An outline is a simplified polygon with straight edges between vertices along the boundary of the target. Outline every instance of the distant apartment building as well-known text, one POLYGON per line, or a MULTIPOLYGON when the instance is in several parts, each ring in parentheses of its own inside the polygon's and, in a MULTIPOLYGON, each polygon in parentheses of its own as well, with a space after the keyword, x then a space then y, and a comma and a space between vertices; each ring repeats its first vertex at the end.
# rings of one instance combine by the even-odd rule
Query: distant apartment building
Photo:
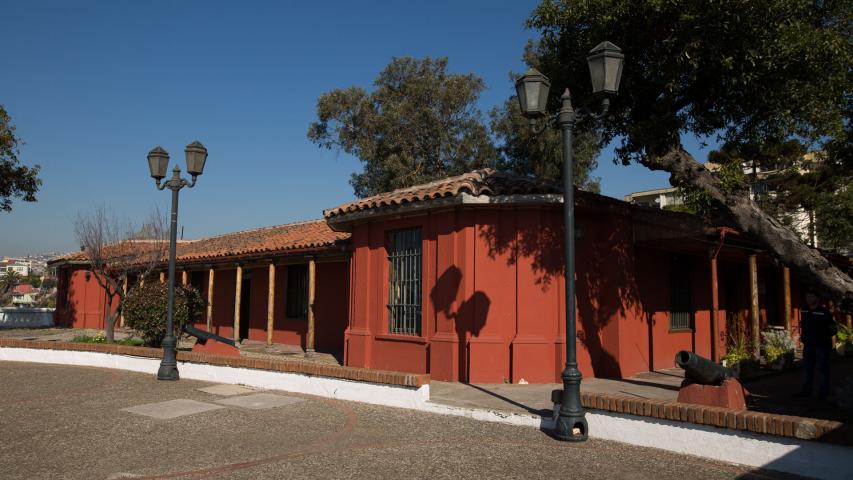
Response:
POLYGON ((0 261, 0 272, 14 271, 23 276, 29 276, 32 267, 32 263, 23 259, 9 258, 8 257, 0 261))
POLYGON ((678 193, 675 187, 664 188, 637 192, 624 196, 624 201, 637 205, 660 208, 665 209, 672 206, 683 205, 683 199, 678 193))

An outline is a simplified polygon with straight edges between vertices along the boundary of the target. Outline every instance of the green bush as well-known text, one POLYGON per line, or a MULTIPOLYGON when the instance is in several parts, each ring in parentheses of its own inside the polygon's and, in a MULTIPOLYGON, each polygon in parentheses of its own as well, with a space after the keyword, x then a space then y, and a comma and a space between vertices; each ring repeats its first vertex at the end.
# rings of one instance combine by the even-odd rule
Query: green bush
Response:
MULTIPOLYGON (((154 347, 159 347, 166 332, 167 293, 167 285, 156 282, 147 282, 142 286, 137 286, 128 292, 123 308, 123 312, 127 325, 138 332, 142 337, 146 345, 154 347)), ((174 319, 175 335, 179 335, 181 326, 186 323, 190 323, 205 310, 205 302, 197 290, 191 287, 176 285, 175 290, 174 319)))

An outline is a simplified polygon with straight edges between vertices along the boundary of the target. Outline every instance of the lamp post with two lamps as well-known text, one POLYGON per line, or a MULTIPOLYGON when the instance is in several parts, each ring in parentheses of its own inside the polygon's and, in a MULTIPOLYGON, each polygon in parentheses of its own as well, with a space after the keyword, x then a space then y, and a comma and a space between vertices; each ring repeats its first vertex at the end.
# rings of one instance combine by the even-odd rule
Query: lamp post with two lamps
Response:
MULTIPOLYGON (((559 440, 582 441, 588 437, 588 426, 580 399, 580 387, 582 376, 577 365, 575 290, 574 282, 575 262, 574 202, 572 152, 573 129, 579 115, 572 107, 571 97, 568 87, 561 97, 561 108, 557 114, 548 115, 547 104, 550 82, 547 77, 532 67, 515 84, 522 115, 529 120, 534 133, 540 133, 549 126, 559 127, 562 131, 563 149, 563 160, 562 173, 564 197, 564 231, 566 330, 566 367, 562 374, 563 386, 555 435, 559 440)), ((590 113, 582 114, 598 119, 603 118, 609 107, 609 95, 614 95, 618 92, 624 58, 620 48, 606 41, 593 48, 587 58, 594 94, 604 93, 601 113, 590 113)))
POLYGON ((197 179, 203 172, 207 155, 207 150, 199 141, 195 141, 185 147, 185 154, 187 171, 191 176, 191 181, 181 178, 179 165, 175 164, 172 177, 164 183, 160 183, 165 177, 169 162, 169 153, 158 145, 148 153, 149 168, 151 177, 155 179, 155 183, 158 190, 170 189, 172 193, 171 206, 169 256, 168 275, 168 289, 166 333, 162 342, 163 356, 158 372, 157 379, 162 380, 179 380, 179 375, 177 367, 176 354, 177 340, 174 334, 174 299, 178 203, 179 191, 184 187, 194 188, 197 179))

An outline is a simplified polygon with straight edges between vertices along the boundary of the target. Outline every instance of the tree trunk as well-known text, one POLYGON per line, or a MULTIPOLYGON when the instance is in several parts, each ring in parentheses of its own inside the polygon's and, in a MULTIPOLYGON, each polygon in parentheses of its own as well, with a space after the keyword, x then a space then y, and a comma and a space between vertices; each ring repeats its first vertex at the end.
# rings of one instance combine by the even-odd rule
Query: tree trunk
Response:
POLYGON ((107 343, 114 343, 115 339, 114 332, 115 327, 115 323, 119 316, 119 310, 117 309, 116 313, 112 313, 108 315, 105 321, 105 337, 107 343))
POLYGON ((853 279, 834 266, 816 250, 804 244, 798 236, 775 219, 763 211, 744 193, 728 193, 723 190, 720 179, 709 171, 679 145, 658 157, 648 157, 640 162, 650 170, 662 170, 670 173, 670 183, 675 186, 691 186, 700 188, 708 194, 722 207, 724 216, 732 221, 742 232, 750 234, 762 241, 783 262, 798 273, 801 279, 807 284, 824 289, 824 296, 833 295, 840 298, 846 291, 853 291, 853 279))

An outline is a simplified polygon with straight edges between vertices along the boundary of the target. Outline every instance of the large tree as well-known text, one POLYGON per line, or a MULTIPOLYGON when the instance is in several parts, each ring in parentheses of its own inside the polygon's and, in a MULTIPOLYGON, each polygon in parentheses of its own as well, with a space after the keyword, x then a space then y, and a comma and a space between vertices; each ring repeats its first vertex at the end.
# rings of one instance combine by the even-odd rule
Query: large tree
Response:
POLYGON ((585 58, 590 49, 605 38, 623 48, 625 60, 620 92, 611 102, 611 114, 600 130, 603 142, 622 139, 616 155, 624 163, 637 162, 650 169, 668 171, 672 185, 702 190, 721 217, 764 241, 780 259, 797 270, 805 281, 822 286, 834 294, 853 289, 853 281, 750 199, 748 193, 729 186, 725 175, 714 175, 682 147, 682 136, 717 137, 725 143, 738 144, 774 139, 798 138, 817 150, 846 139, 845 127, 850 125, 853 102, 850 87, 853 83, 851 33, 853 3, 846 1, 769 0, 702 2, 683 0, 590 0, 582 2, 545 1, 533 11, 527 25, 542 32, 537 51, 542 71, 551 78, 555 96, 568 86, 577 99, 593 101, 585 58))
MULTIPOLYGON (((559 180, 562 175, 562 133, 556 129, 547 129, 536 135, 531 129, 528 120, 521 115, 517 99, 513 96, 500 107, 496 107, 490 112, 492 132, 499 141, 498 150, 499 154, 498 169, 550 180, 559 180)), ((599 137, 595 131, 589 129, 577 136, 573 143, 573 177, 575 186, 579 189, 598 193, 600 189, 600 178, 592 176, 592 172, 597 166, 597 158, 601 149, 599 137)))
POLYGON ((739 175, 744 188, 752 184, 753 198, 762 209, 799 234, 802 239, 811 246, 818 244, 821 248, 842 252, 853 247, 853 190, 848 186, 853 184, 853 162, 849 162, 849 147, 840 150, 832 148, 816 152, 808 152, 800 141, 793 139, 784 142, 768 141, 760 144, 752 143, 735 145, 727 144, 709 154, 708 160, 739 175))
POLYGON ((35 196, 41 185, 41 181, 38 177, 40 167, 36 165, 31 167, 23 166, 18 158, 21 141, 16 135, 15 127, 4 107, 0 104, 0 211, 8 212, 12 210, 12 198, 18 198, 27 202, 37 201, 35 196))
POLYGON ((121 220, 106 206, 100 206, 89 213, 79 213, 74 223, 75 236, 84 253, 97 284, 106 292, 107 309, 105 321, 105 336, 108 343, 113 343, 115 323, 120 316, 126 300, 126 293, 124 287, 131 274, 143 279, 163 262, 168 244, 165 239, 166 231, 166 222, 164 217, 156 207, 140 227, 134 227, 128 222, 121 220))
POLYGON ((476 106, 480 94, 485 87, 483 80, 472 74, 452 74, 447 72, 447 59, 401 57, 393 59, 375 80, 372 93, 360 87, 341 88, 321 95, 317 105, 318 121, 309 125, 308 138, 321 147, 339 150, 358 157, 364 164, 363 172, 352 174, 351 183, 357 196, 363 197, 496 164, 496 151, 481 113, 476 106))

